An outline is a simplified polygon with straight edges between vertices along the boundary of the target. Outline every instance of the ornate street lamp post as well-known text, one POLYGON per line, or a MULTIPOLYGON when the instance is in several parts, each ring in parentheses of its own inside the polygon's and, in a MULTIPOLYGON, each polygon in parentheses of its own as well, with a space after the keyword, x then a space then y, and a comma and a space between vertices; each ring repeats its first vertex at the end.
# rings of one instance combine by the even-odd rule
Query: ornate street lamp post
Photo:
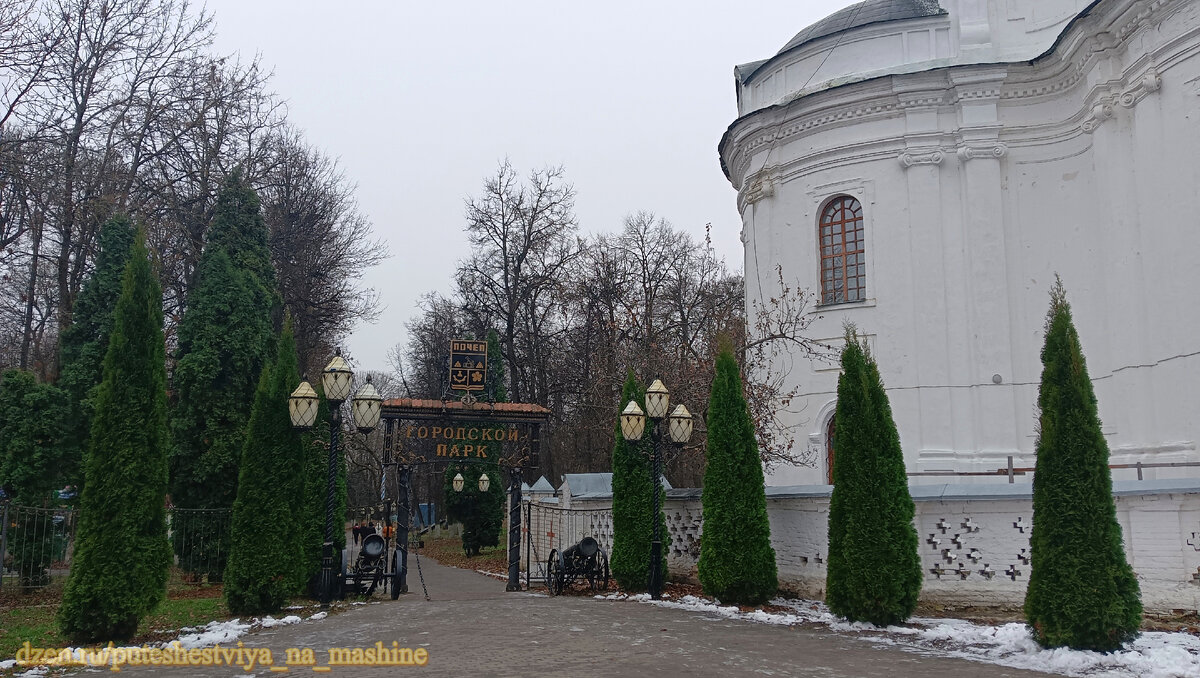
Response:
POLYGON ((662 547, 660 531, 661 515, 660 493, 662 489, 662 455, 661 450, 662 434, 660 424, 664 418, 668 420, 668 436, 675 445, 682 445, 690 439, 693 426, 692 418, 686 407, 680 403, 668 418, 669 393, 662 381, 657 378, 645 392, 646 412, 634 401, 629 402, 620 416, 620 425, 623 437, 628 441, 636 442, 642 438, 646 425, 646 417, 650 419, 653 494, 651 518, 652 524, 652 538, 648 590, 653 600, 660 600, 662 591, 662 547))
MULTIPOLYGON (((328 608, 333 595, 335 576, 333 570, 334 548, 334 516, 336 505, 336 481, 338 462, 338 443, 342 420, 341 406, 349 396, 354 375, 341 355, 336 355, 322 373, 322 383, 325 397, 330 402, 330 442, 328 454, 325 531, 319 592, 321 608, 328 608)), ((369 379, 355 397, 352 407, 353 420, 359 431, 365 434, 374 429, 378 423, 381 411, 382 398, 369 379)), ((294 428, 307 430, 315 424, 319 397, 305 378, 289 398, 289 411, 294 428)))

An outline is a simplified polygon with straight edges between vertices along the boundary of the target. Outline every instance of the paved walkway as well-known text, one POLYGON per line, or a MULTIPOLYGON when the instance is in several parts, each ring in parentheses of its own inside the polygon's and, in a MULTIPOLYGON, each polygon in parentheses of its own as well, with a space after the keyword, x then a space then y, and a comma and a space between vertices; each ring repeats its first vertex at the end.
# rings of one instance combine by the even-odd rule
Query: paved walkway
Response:
MULTIPOLYGON (((927 676, 990 678, 1047 675, 958 659, 933 657, 823 630, 807 630, 716 618, 699 613, 630 602, 606 601, 585 597, 547 597, 537 592, 505 593, 502 580, 439 565, 423 558, 422 565, 431 600, 424 600, 414 562, 409 582, 411 592, 393 603, 388 595, 376 596, 373 602, 322 620, 268 629, 242 638, 247 646, 271 647, 276 665, 284 664, 286 648, 309 647, 317 649, 316 658, 323 665, 329 647, 368 647, 377 643, 427 649, 429 659, 425 667, 363 668, 337 665, 327 674, 313 674, 309 667, 292 667, 286 674, 255 668, 258 676, 281 675, 377 676, 410 674, 424 676, 545 676, 593 678, 600 676, 763 676, 923 678, 927 676)), ((206 670, 175 668, 158 671, 183 676, 219 676, 246 675, 228 666, 206 670)))

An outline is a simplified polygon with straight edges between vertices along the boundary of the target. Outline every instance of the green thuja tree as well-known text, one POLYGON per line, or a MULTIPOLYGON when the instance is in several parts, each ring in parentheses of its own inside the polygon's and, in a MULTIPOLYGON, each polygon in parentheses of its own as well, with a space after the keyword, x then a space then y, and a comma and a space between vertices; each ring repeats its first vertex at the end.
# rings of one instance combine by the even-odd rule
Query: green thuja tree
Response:
POLYGON ((0 373, 0 487, 7 498, 15 503, 30 506, 41 506, 51 498, 63 479, 61 466, 67 454, 71 430, 69 397, 54 385, 39 383, 32 372, 13 369, 0 373))
MULTIPOLYGON (((180 327, 174 381, 171 426, 175 443, 171 458, 171 499, 177 508, 229 509, 233 506, 239 477, 238 464, 243 452, 246 429, 259 376, 271 357, 276 343, 272 319, 280 305, 268 244, 267 230, 260 213, 258 196, 235 170, 222 189, 194 283, 180 327)), ((187 571, 219 579, 230 547, 226 522, 182 519, 173 534, 181 566, 187 571)))
POLYGON ((829 513, 826 601, 832 612, 853 621, 863 621, 883 626, 905 621, 915 610, 923 578, 914 521, 915 508, 909 492, 901 444, 875 360, 850 325, 847 329, 838 384, 835 430, 834 484, 829 513))
POLYGON ((306 573, 300 544, 301 526, 296 519, 303 505, 304 488, 302 435, 292 427, 288 407, 288 397, 299 384, 295 343, 289 317, 280 336, 274 365, 263 370, 250 419, 239 469, 238 494, 233 506, 231 549, 224 576, 224 596, 229 610, 236 615, 256 615, 278 611, 298 588, 306 573))
MULTIPOLYGON (((444 473, 443 486, 448 519, 463 524, 462 545, 467 556, 477 555, 482 547, 494 547, 499 545, 504 518, 504 502, 506 491, 506 483, 497 461, 503 454, 503 441, 492 441, 483 446, 485 457, 473 451, 469 455, 470 463, 450 464, 444 473), (460 473, 464 476, 463 489, 457 492, 453 489, 453 478, 460 473), (485 474, 490 478, 487 492, 479 490, 479 478, 485 474)), ((497 402, 507 402, 507 393, 504 386, 505 370, 497 332, 491 330, 487 337, 487 353, 488 361, 487 380, 491 398, 497 402)), ((465 453, 463 442, 459 441, 460 453, 465 453)))
POLYGON ((122 292, 115 309, 112 332, 103 367, 103 379, 94 396, 95 406, 73 562, 57 618, 62 634, 73 642, 122 641, 132 638, 140 620, 164 599, 171 556, 167 535, 165 504, 168 468, 168 446, 165 356, 161 289, 151 267, 143 236, 137 237, 122 281, 122 292))
MULTIPOLYGON (((66 480, 61 468, 69 455, 71 428, 71 412, 68 395, 53 385, 38 382, 32 372, 9 370, 0 374, 0 488, 2 497, 24 507, 41 507, 54 500, 54 490, 66 480)), ((49 568, 56 555, 56 545, 65 542, 66 536, 59 527, 51 524, 51 516, 41 512, 19 510, 10 514, 12 520, 7 530, 6 567, 19 574, 21 585, 27 587, 45 586, 50 583, 49 568)))
POLYGON ((1043 367, 1038 400, 1039 419, 1036 446, 1037 459, 1033 484, 1033 525, 1031 535, 1031 573, 1024 606, 1025 616, 1037 642, 1046 647, 1065 647, 1102 651, 1113 651, 1138 635, 1142 612, 1139 586, 1124 553, 1121 528, 1115 514, 1107 443, 1102 433, 1096 399, 1061 280, 1055 280, 1045 327, 1045 342, 1041 354, 1043 367))
POLYGON ((739 367, 730 348, 724 345, 717 358, 707 417, 707 455, 702 502, 704 532, 701 545, 698 573, 704 592, 727 604, 761 604, 774 595, 778 587, 775 554, 770 541, 770 528, 766 506, 764 478, 753 425, 743 393, 739 367))
POLYGON ((67 484, 79 486, 83 458, 87 447, 93 409, 92 393, 103 378, 103 364, 112 327, 113 310, 121 293, 123 275, 137 232, 128 216, 115 215, 101 227, 99 239, 99 252, 92 275, 88 278, 73 307, 71 326, 64 331, 60 342, 61 368, 57 385, 69 395, 70 414, 66 420, 69 431, 59 472, 67 484))
POLYGON ((663 548, 661 580, 666 581, 667 566, 667 532, 661 510, 664 493, 660 493, 660 503, 656 512, 653 506, 653 473, 649 431, 638 441, 625 441, 620 429, 619 414, 632 399, 644 410, 645 391, 632 370, 628 370, 619 404, 612 459, 613 537, 611 559, 611 573, 622 589, 628 591, 645 591, 649 582, 653 522, 647 519, 652 513, 659 516, 663 548))

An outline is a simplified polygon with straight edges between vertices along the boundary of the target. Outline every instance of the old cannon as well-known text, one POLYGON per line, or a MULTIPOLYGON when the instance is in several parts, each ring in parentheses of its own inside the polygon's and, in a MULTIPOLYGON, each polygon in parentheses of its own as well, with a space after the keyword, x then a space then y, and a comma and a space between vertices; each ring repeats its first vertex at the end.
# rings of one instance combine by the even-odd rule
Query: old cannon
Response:
POLYGON ((385 554, 387 547, 385 538, 377 534, 370 534, 364 538, 352 569, 343 568, 345 579, 343 584, 346 594, 371 596, 384 578, 386 562, 385 554))
POLYGON ((610 574, 608 556, 595 539, 589 536, 584 538, 578 543, 564 550, 552 549, 547 560, 546 578, 548 591, 551 596, 561 594, 576 582, 586 580, 591 591, 607 590, 610 574))

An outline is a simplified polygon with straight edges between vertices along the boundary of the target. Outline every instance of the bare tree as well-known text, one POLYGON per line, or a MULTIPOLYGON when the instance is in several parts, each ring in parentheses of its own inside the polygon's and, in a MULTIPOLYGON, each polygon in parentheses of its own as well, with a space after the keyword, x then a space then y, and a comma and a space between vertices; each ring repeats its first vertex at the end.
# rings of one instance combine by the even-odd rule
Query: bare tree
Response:
POLYGON ((26 128, 20 137, 4 133, 25 99, 37 88, 45 84, 47 75, 47 63, 51 55, 63 39, 65 22, 39 0, 0 0, 0 147, 8 143, 19 142, 20 138, 30 136, 34 130, 26 128))
POLYGON ((816 462, 813 452, 805 446, 796 447, 797 425, 789 422, 784 415, 801 415, 791 406, 801 388, 797 385, 789 385, 794 360, 829 360, 836 354, 834 348, 808 337, 806 328, 821 316, 812 312, 809 307, 814 297, 811 291, 789 284, 784 278, 781 266, 776 266, 778 289, 766 300, 751 299, 751 316, 743 351, 746 395, 751 416, 754 421, 762 460, 767 469, 779 464, 813 466, 816 462))
POLYGON ((506 160, 492 177, 485 180, 483 194, 466 202, 466 229, 473 253, 458 268, 459 289, 468 313, 496 324, 509 372, 508 394, 513 401, 545 401, 547 382, 537 379, 533 367, 551 350, 544 340, 555 313, 556 291, 562 286, 564 273, 580 252, 575 236, 574 188, 565 182, 562 167, 532 171, 524 183, 506 160))
POLYGON ((378 309, 376 294, 361 284, 361 273, 387 255, 382 243, 370 235, 371 225, 355 204, 354 187, 331 159, 307 146, 298 130, 285 128, 285 107, 268 88, 270 75, 257 62, 212 56, 208 51, 213 36, 210 16, 186 0, 0 0, 0 282, 0 364, 37 367, 45 378, 54 378, 58 332, 70 324, 73 302, 92 266, 98 227, 116 211, 127 212, 145 226, 164 289, 168 343, 183 313, 223 179, 237 168, 263 196, 285 300, 296 317, 301 354, 310 368, 356 320, 371 320, 378 309))
POLYGON ((466 328, 461 307, 452 300, 436 293, 427 293, 417 302, 421 313, 406 324, 409 334, 407 346, 396 345, 389 354, 393 371, 407 397, 422 398, 440 398, 445 395, 449 380, 449 348, 451 340, 465 338, 470 333, 466 328))
POLYGON ((260 183, 264 217, 270 230, 272 254, 284 303, 293 315, 301 365, 315 374, 321 367, 320 361, 345 337, 356 322, 375 320, 379 312, 378 293, 359 284, 364 272, 388 257, 386 244, 372 236, 370 221, 359 210, 354 195, 354 188, 335 161, 307 145, 296 130, 287 130, 273 141, 270 165, 260 183))
POLYGON ((107 216, 130 172, 129 139, 118 132, 139 102, 153 97, 173 70, 211 42, 211 23, 206 13, 192 14, 188 3, 169 0, 50 0, 47 11, 62 19, 64 38, 56 43, 45 64, 44 84, 32 89, 24 101, 34 126, 45 131, 60 152, 53 212, 47 217, 56 242, 56 317, 60 330, 70 324, 71 307, 85 273, 97 227, 107 216))

